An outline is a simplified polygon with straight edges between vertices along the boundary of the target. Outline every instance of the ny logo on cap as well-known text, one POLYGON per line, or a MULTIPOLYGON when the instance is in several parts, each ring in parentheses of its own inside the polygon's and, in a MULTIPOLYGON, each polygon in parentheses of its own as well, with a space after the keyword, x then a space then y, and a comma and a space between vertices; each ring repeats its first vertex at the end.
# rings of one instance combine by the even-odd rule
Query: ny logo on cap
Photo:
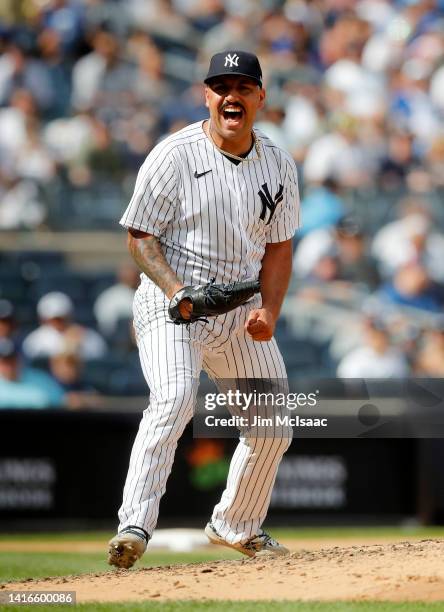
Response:
POLYGON ((232 66, 238 67, 239 57, 236 53, 232 54, 228 54, 225 56, 225 60, 224 67, 234 67, 232 66))

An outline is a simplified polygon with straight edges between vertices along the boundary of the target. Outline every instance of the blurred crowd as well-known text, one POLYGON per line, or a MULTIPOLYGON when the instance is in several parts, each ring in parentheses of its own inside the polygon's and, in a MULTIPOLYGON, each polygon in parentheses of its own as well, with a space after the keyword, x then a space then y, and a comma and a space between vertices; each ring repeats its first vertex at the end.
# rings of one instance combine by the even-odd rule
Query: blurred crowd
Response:
POLYGON ((258 124, 277 142, 291 151, 299 166, 302 191, 334 178, 339 189, 388 194, 405 190, 427 194, 443 188, 444 140, 444 0, 243 0, 15 0, 3 0, 0 9, 0 223, 1 229, 55 227, 73 222, 75 226, 115 222, 116 210, 110 203, 113 195, 119 206, 132 189, 135 172, 151 147, 166 134, 206 116, 201 83, 210 54, 223 48, 237 47, 258 52, 264 69, 269 102, 258 124), (106 211, 101 210, 101 199, 109 202, 106 211))
MULTIPOLYGON (((210 55, 224 48, 240 48, 258 53, 264 70, 268 102, 256 125, 293 155, 298 167, 302 202, 302 228, 295 242, 293 297, 288 297, 285 314, 296 337, 317 346, 322 365, 295 360, 300 372, 347 376, 442 376, 444 369, 444 322, 441 316, 444 300, 444 0, 73 0, 2 0, 0 10, 0 230, 114 229, 132 191, 138 167, 152 147, 167 134, 207 116, 201 83, 210 55)), ((108 339, 112 323, 101 321, 95 309, 97 331, 108 339)), ((83 339, 99 350, 100 339, 84 332, 83 339)), ((32 352, 32 335, 22 345, 32 352)))
POLYGON ((146 386, 139 368, 134 369, 137 355, 132 325, 132 304, 135 290, 139 283, 139 273, 133 264, 121 264, 114 282, 110 277, 106 278, 106 288, 95 292, 95 287, 100 289, 103 283, 91 282, 96 276, 80 275, 73 279, 69 268, 64 265, 62 269, 67 281, 67 293, 54 289, 44 294, 39 286, 38 277, 27 285, 27 302, 32 304, 27 320, 20 314, 20 300, 0 299, 0 408, 30 408, 63 407, 74 409, 101 407, 103 395, 146 394, 146 386), (79 280, 83 278, 83 289, 79 291, 79 280), (36 301, 31 298, 42 294, 36 301), (128 380, 135 374, 135 381, 128 380))
MULTIPOLYGON (((295 294, 287 314, 299 330, 299 334, 328 345, 329 369, 334 368, 338 376, 345 378, 363 377, 386 378, 407 376, 426 377, 444 377, 444 234, 435 221, 427 201, 410 196, 400 200, 395 207, 396 218, 372 234, 352 215, 343 214, 336 220, 309 229, 297 242, 294 258, 295 294)), ((313 191, 305 203, 317 198, 323 187, 313 191)))

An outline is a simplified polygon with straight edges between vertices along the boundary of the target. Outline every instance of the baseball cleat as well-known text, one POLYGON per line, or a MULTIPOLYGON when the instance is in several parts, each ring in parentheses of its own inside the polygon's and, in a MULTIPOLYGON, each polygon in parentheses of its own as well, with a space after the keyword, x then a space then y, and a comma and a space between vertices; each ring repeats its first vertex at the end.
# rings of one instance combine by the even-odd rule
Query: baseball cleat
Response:
POLYGON ((110 540, 109 544, 108 559, 108 564, 120 568, 128 569, 132 567, 136 561, 142 557, 147 547, 148 537, 141 535, 136 531, 130 528, 126 528, 120 532, 110 540))
POLYGON ((279 543, 263 530, 257 535, 242 543, 230 543, 225 540, 219 535, 210 521, 205 528, 205 533, 211 543, 226 546, 234 549, 250 557, 281 556, 287 555, 290 551, 285 547, 279 543))

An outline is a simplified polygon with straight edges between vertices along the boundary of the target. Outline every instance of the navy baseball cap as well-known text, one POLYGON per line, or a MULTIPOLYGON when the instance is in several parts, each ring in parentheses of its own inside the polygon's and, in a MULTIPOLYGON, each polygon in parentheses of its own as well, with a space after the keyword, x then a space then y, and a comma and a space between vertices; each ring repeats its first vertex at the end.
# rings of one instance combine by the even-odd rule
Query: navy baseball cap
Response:
POLYGON ((213 78, 228 75, 234 75, 245 76, 254 79, 262 88, 262 70, 257 56, 248 52, 237 50, 228 50, 214 55, 211 59, 208 73, 204 81, 207 85, 213 78))

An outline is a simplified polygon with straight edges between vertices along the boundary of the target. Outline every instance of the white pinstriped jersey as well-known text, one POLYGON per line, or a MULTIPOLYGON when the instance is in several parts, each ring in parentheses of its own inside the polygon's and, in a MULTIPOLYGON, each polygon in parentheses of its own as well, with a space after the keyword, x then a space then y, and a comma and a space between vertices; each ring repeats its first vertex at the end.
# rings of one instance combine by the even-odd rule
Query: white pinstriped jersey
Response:
MULTIPOLYGON (((214 277, 218 283, 258 278, 266 243, 284 241, 291 238, 299 225, 299 200, 296 167, 290 155, 276 145, 259 130, 255 130, 260 153, 258 161, 256 147, 252 148, 245 161, 236 165, 220 152, 207 137, 201 121, 190 125, 165 139, 150 152, 139 171, 133 196, 120 222, 124 227, 137 229, 157 236, 163 247, 165 258, 180 280, 187 285, 204 283, 214 277)), ((143 282, 151 282, 146 276, 142 275, 143 282)))
MULTIPOLYGON (((292 158, 258 131, 260 160, 254 147, 245 160, 236 165, 221 153, 203 132, 203 121, 191 125, 166 139, 153 149, 140 169, 134 194, 120 222, 125 227, 131 227, 158 236, 167 261, 185 285, 203 283, 214 277, 218 283, 258 278, 267 242, 280 242, 291 238, 298 225, 299 207, 296 169, 292 158)), ((260 308, 261 298, 258 294, 249 302, 228 313, 188 326, 172 325, 167 316, 168 299, 156 284, 142 274, 143 282, 136 293, 134 304, 134 323, 142 368, 151 393, 149 406, 145 411, 134 443, 119 516, 119 531, 130 525, 142 528, 151 535, 157 523, 159 506, 173 462, 177 442, 193 413, 201 369, 205 369, 214 380, 253 379, 286 379, 285 365, 274 338, 267 342, 255 342, 244 329, 251 308, 260 308)), ((291 441, 291 431, 284 426, 273 429, 273 437, 262 437, 253 431, 241 438, 231 461, 226 488, 212 515, 213 528, 229 543, 244 542, 259 533, 267 512, 279 462, 291 441)))

